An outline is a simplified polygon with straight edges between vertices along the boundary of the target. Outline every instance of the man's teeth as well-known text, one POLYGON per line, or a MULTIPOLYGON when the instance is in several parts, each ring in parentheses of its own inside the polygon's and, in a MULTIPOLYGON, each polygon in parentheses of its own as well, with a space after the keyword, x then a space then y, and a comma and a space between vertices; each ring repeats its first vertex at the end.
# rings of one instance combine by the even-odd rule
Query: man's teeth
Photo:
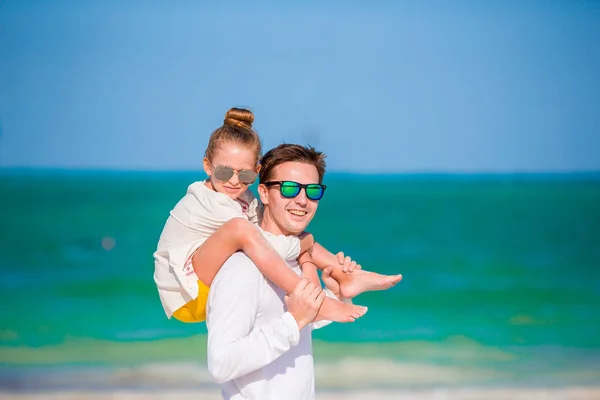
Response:
POLYGON ((289 210, 287 211, 293 214, 293 215, 302 216, 306 215, 307 213, 306 211, 296 210, 289 210))

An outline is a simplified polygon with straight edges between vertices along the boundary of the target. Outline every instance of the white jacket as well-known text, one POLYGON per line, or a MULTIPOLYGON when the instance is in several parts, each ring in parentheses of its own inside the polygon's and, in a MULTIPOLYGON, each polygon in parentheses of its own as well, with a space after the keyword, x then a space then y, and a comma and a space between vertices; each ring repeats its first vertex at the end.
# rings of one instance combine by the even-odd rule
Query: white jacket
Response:
MULTIPOLYGON (((294 318, 287 309, 284 299, 285 292, 266 279, 247 256, 237 252, 227 260, 213 281, 208 299, 206 324, 208 329, 207 358, 209 372, 215 381, 221 385, 223 398, 227 400, 311 400, 315 398, 315 384, 312 345, 312 330, 328 325, 331 321, 321 321, 307 325, 300 332, 294 318)), ((294 259, 288 262, 293 271, 300 276, 300 268, 294 259)), ((326 290, 327 296, 335 298, 332 292, 326 290)))

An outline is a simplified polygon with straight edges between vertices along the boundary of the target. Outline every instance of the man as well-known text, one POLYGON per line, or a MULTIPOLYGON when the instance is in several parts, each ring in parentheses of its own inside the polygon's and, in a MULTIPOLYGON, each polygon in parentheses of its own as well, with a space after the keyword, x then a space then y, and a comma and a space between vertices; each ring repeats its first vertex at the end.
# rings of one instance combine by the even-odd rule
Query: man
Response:
MULTIPOLYGON (((323 320, 319 323, 312 322, 325 296, 320 288, 303 279, 288 298, 283 291, 267 280, 244 253, 236 253, 226 261, 212 283, 207 308, 208 346, 208 369, 216 381, 221 384, 224 399, 311 399, 315 398, 314 369, 312 353, 311 330, 327 324, 323 320)), ((325 170, 324 155, 310 147, 285 144, 269 151, 261 160, 260 183, 258 190, 264 209, 261 228, 272 235, 297 235, 305 230, 315 214, 324 189, 321 184, 325 170)), ((329 267, 323 271, 323 280, 330 289, 329 295, 339 297, 339 285, 331 279, 329 267)), ((295 262, 289 265, 300 275, 300 266, 295 262)))

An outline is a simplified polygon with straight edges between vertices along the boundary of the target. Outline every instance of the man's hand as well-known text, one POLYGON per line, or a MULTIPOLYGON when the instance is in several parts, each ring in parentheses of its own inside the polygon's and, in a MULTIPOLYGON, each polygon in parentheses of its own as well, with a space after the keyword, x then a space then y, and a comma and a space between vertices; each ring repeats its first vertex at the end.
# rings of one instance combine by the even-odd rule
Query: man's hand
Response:
POLYGON ((336 254, 336 255, 338 262, 342 268, 343 272, 352 272, 356 269, 362 269, 361 265, 356 263, 356 261, 354 261, 348 256, 344 257, 344 252, 340 252, 336 254))
POLYGON ((322 289, 318 286, 306 279, 301 279, 289 296, 285 296, 285 301, 289 312, 293 316, 297 323, 299 330, 303 329, 308 324, 314 320, 326 296, 322 289))

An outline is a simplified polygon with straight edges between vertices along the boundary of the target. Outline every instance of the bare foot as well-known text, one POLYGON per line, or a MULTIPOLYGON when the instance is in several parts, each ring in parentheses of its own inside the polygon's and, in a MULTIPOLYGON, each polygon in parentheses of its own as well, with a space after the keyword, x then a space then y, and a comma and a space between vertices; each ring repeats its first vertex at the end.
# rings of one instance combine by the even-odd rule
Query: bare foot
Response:
POLYGON ((331 298, 327 297, 323 302, 315 320, 316 321, 323 320, 327 320, 335 322, 353 322, 358 318, 362 317, 367 311, 367 307, 344 303, 344 302, 331 298))
POLYGON ((336 266, 333 271, 332 276, 337 280, 340 285, 340 292, 342 297, 350 299, 366 291, 372 291, 385 290, 397 284, 402 279, 402 275, 384 275, 363 270, 355 270, 351 273, 344 273, 341 268, 336 266))

